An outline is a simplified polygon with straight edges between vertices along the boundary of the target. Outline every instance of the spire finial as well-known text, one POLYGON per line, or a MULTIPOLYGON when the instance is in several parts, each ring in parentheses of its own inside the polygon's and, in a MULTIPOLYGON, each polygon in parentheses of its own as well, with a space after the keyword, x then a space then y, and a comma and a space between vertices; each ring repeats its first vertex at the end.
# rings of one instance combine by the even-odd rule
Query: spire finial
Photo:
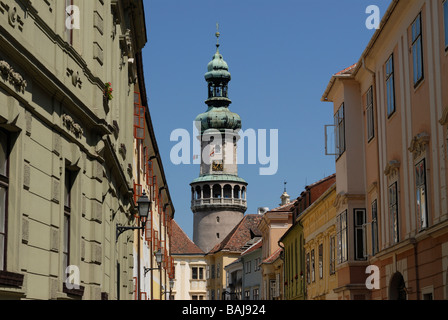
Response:
POLYGON ((217 47, 218 49, 220 45, 219 42, 220 33, 219 30, 219 23, 216 23, 216 25, 217 31, 215 35, 217 38, 217 47))
POLYGON ((284 184, 284 191, 286 194, 287 190, 287 186, 286 188, 287 184, 287 182, 285 179, 284 184))

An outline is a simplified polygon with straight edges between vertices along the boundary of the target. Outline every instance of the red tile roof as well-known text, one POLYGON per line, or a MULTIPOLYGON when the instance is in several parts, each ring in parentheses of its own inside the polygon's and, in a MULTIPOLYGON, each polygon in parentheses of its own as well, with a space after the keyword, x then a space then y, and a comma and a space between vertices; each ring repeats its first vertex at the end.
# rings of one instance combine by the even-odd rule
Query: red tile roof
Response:
POLYGON ((172 226, 171 249, 171 254, 177 255, 198 254, 205 254, 197 245, 193 243, 177 223, 175 220, 172 220, 172 226))
POLYGON ((262 263, 266 264, 270 264, 276 261, 280 256, 280 255, 283 250, 282 248, 278 248, 273 254, 264 260, 263 261, 262 263))
POLYGON ((357 63, 356 63, 351 66, 335 74, 336 76, 346 74, 351 74, 356 67, 357 65, 357 63))
POLYGON ((262 215, 250 214, 245 216, 240 222, 226 237, 223 241, 215 246, 209 253, 210 254, 216 253, 223 250, 227 251, 238 252, 242 252, 246 250, 245 246, 247 242, 256 236, 260 236, 262 235, 259 229, 258 230, 258 225, 262 218, 262 215))

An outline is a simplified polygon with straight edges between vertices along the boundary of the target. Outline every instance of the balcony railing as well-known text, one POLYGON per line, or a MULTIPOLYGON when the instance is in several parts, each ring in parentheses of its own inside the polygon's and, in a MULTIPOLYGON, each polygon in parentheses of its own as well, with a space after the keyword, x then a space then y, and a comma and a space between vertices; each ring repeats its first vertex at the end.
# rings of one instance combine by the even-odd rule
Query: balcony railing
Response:
POLYGON ((232 205, 247 206, 247 201, 243 199, 231 198, 207 198, 203 199, 192 200, 192 205, 193 207, 197 206, 208 205, 223 204, 232 205))

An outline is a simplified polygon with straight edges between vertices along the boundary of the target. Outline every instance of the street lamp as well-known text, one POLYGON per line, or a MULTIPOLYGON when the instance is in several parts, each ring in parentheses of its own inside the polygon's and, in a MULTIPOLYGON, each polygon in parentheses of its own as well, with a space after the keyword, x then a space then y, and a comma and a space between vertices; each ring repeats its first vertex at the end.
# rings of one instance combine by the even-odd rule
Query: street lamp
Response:
POLYGON ((118 241, 118 237, 124 232, 130 230, 144 230, 146 222, 147 217, 148 217, 151 204, 151 202, 148 197, 144 191, 142 196, 141 196, 137 202, 138 207, 139 217, 142 221, 142 227, 130 227, 118 226, 117 224, 116 237, 116 242, 118 241))
POLYGON ((161 293, 162 295, 168 293, 169 293, 171 297, 172 293, 172 291, 174 287, 174 279, 172 278, 170 278, 169 283, 170 290, 168 291, 162 291, 161 293))
POLYGON ((145 277, 149 271, 156 270, 160 269, 163 258, 163 254, 160 249, 155 253, 156 262, 158 266, 157 268, 148 268, 144 267, 144 271, 145 277))

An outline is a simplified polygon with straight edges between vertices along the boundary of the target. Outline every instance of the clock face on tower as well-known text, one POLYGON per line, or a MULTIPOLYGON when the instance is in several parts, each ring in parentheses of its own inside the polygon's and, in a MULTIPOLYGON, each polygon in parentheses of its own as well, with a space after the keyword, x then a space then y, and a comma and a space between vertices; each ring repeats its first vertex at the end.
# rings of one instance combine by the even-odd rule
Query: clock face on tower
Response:
POLYGON ((223 163, 216 161, 214 161, 212 165, 212 170, 216 172, 222 172, 223 170, 223 163))

